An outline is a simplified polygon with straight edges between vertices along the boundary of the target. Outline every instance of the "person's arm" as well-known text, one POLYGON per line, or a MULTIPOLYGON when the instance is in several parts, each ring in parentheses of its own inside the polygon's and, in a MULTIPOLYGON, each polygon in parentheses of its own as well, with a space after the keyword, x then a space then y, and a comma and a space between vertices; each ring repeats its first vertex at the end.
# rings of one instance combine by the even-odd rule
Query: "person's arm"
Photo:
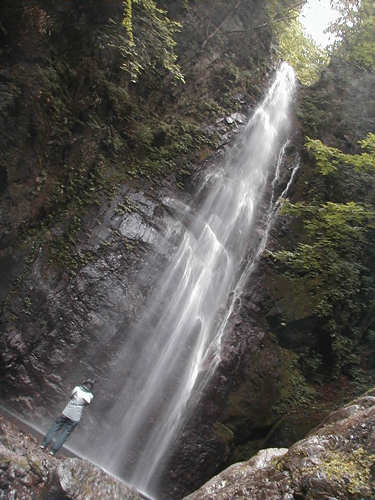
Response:
POLYGON ((91 398, 87 398, 87 400, 85 396, 83 396, 83 398, 85 402, 85 406, 88 406, 91 402, 93 398, 93 396, 91 393, 91 398))

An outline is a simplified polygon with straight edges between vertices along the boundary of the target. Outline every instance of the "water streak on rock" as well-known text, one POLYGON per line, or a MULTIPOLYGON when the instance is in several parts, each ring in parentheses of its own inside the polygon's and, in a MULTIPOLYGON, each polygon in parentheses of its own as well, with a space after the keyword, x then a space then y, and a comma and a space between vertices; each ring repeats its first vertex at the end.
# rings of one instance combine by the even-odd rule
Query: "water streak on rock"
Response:
POLYGON ((118 357, 116 372, 111 376, 125 379, 116 403, 102 426, 100 441, 100 455, 93 458, 111 472, 122 477, 148 495, 157 496, 157 480, 163 470, 163 466, 183 424, 199 399, 200 392, 214 372, 220 359, 220 347, 227 322, 256 261, 265 248, 268 233, 275 210, 275 178, 278 174, 288 134, 290 105, 293 99, 294 77, 292 69, 284 64, 280 68, 266 96, 249 121, 225 162, 209 173, 196 197, 203 200, 188 218, 187 227, 180 244, 155 294, 150 301, 147 314, 142 318, 118 357), (261 219, 265 228, 260 238, 254 229, 261 219), (224 303, 228 305, 223 319, 218 319, 224 303))

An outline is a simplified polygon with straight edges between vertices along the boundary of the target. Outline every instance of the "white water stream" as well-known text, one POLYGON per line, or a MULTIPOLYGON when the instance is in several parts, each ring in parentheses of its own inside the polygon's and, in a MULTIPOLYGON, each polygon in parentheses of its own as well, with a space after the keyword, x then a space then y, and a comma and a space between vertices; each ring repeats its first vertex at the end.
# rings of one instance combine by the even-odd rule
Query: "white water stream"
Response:
POLYGON ((200 392, 214 372, 220 359, 220 347, 227 322, 257 260, 264 250, 276 205, 274 190, 289 130, 289 113, 294 94, 295 82, 293 71, 288 65, 282 64, 267 94, 252 116, 224 164, 208 174, 199 196, 205 193, 205 198, 190 224, 148 307, 148 313, 140 321, 123 351, 119 353, 115 376, 124 381, 116 403, 100 429, 100 451, 94 460, 110 472, 121 477, 150 496, 157 496, 156 485, 164 464, 183 425, 199 399, 200 392), (261 220, 264 231, 262 236, 255 235, 255 225, 261 220), (223 317, 223 304, 227 308, 223 317), (221 321, 218 315, 221 310, 221 321))

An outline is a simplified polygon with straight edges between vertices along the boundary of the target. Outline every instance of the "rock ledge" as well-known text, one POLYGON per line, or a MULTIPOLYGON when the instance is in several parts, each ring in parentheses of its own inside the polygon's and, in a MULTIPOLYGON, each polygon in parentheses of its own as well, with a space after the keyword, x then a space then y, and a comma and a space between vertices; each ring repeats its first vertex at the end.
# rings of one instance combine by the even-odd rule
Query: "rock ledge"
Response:
POLYGON ((123 483, 88 461, 75 458, 66 458, 61 454, 62 458, 53 458, 40 449, 40 444, 36 438, 28 432, 24 432, 12 421, 2 414, 0 418, 0 500, 121 500, 142 500, 141 496, 136 489, 123 483))

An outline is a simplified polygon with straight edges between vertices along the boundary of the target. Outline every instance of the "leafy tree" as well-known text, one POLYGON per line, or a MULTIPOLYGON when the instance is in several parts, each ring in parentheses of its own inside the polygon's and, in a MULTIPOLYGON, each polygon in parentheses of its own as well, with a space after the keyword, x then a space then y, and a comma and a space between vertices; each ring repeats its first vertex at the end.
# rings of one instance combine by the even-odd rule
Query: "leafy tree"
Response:
POLYGON ((375 69, 375 2, 372 0, 331 0, 332 5, 339 11, 340 17, 330 26, 329 31, 333 33, 337 39, 332 50, 340 55, 345 57, 355 64, 358 64, 365 69, 375 69))
POLYGON ((365 171, 371 171, 375 172, 375 135, 369 132, 365 140, 359 141, 360 147, 368 151, 361 154, 352 155, 343 153, 339 149, 326 146, 319 140, 313 140, 307 137, 306 148, 312 152, 316 160, 316 162, 321 174, 326 175, 336 171, 340 164, 348 165, 352 165, 355 169, 365 171))
POLYGON ((301 24, 296 18, 286 26, 280 34, 280 52, 282 59, 288 62, 294 69, 301 82, 306 85, 310 85, 317 81, 323 68, 328 65, 329 59, 327 52, 319 48, 314 41, 311 36, 305 33, 301 24))
POLYGON ((157 1, 151 0, 124 0, 116 6, 117 12, 106 20, 98 31, 97 44, 105 52, 105 58, 116 62, 130 76, 130 80, 134 83, 138 80, 141 74, 163 71, 169 73, 177 80, 185 81, 177 61, 177 56, 174 51, 176 44, 174 37, 181 29, 181 24, 169 19, 167 11, 158 6, 157 1))
POLYGON ((267 11, 270 25, 279 38, 279 50, 281 58, 290 64, 294 69, 301 82, 306 85, 310 85, 317 81, 323 68, 328 65, 329 61, 328 53, 317 46, 312 37, 305 32, 302 25, 298 19, 301 7, 307 2, 303 0, 299 2, 293 2, 287 5, 279 1, 274 1, 266 2, 265 8, 267 11))
POLYGON ((305 279, 310 279, 322 275, 324 281, 330 273, 326 271, 332 267, 330 260, 335 260, 334 268, 341 259, 348 260, 355 257, 360 245, 366 243, 365 233, 375 227, 375 212, 372 207, 365 206, 352 202, 341 204, 329 202, 319 205, 306 205, 302 203, 292 204, 286 200, 279 214, 284 215, 290 215, 303 219, 309 243, 304 244, 300 243, 295 251, 280 251, 271 254, 281 261, 287 263, 292 270, 292 275, 305 279), (331 259, 327 258, 331 254, 331 259))
POLYGON ((181 27, 180 23, 170 20, 167 15, 166 11, 158 7, 154 0, 124 0, 124 13, 122 22, 122 26, 125 30, 127 37, 120 33, 122 45, 120 49, 124 57, 123 68, 129 72, 134 82, 139 73, 147 68, 155 68, 156 64, 161 64, 166 70, 173 74, 176 79, 184 80, 179 67, 176 62, 177 58, 174 49, 176 43, 173 37, 175 33, 180 31, 181 27))

